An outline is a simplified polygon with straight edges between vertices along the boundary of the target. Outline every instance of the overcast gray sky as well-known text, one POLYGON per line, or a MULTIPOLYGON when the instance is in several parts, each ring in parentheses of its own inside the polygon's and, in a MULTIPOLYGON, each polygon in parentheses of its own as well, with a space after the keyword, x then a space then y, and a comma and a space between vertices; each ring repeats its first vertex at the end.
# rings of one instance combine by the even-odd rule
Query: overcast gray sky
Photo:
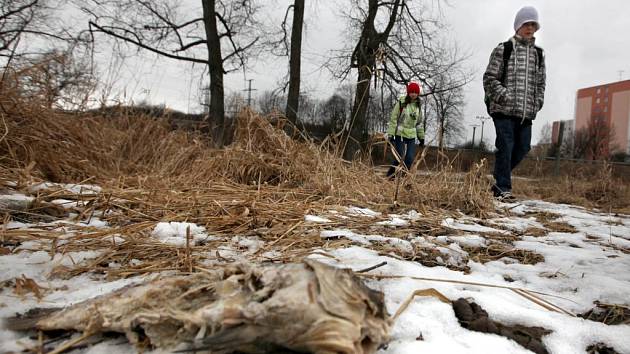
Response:
MULTIPOLYGON (((537 34, 537 43, 545 49, 547 62, 547 87, 545 105, 534 123, 534 143, 538 140, 543 124, 556 120, 573 119, 576 89, 619 80, 621 69, 623 79, 630 79, 630 41, 627 36, 630 13, 630 0, 587 1, 583 0, 533 0, 529 1, 511 0, 449 0, 450 6, 442 6, 444 20, 452 27, 447 36, 472 54, 466 65, 476 74, 465 90, 467 104, 465 111, 468 140, 473 133, 470 125, 479 123, 474 117, 486 114, 481 79, 491 51, 496 45, 513 35, 513 22, 515 13, 521 6, 530 5, 538 8, 542 28, 537 34)), ((127 61, 120 85, 125 86, 124 95, 137 101, 146 99, 153 103, 163 103, 172 108, 184 111, 195 111, 199 108, 197 95, 198 73, 190 64, 159 60, 149 55, 144 61, 127 61)), ((332 0, 307 1, 306 16, 308 20, 304 44, 303 89, 320 98, 328 96, 340 84, 331 80, 327 72, 318 69, 329 50, 339 48, 344 24, 336 14, 338 8, 332 0)), ((287 60, 276 60, 258 64, 245 74, 241 72, 226 76, 227 91, 239 91, 246 88, 246 79, 253 79, 254 95, 268 89, 273 89, 286 70, 287 60)), ((492 123, 485 125, 484 141, 491 144, 495 138, 492 123)), ((286 0, 277 2, 278 18, 283 17, 286 0)), ((197 4, 199 0, 187 0, 197 4)))

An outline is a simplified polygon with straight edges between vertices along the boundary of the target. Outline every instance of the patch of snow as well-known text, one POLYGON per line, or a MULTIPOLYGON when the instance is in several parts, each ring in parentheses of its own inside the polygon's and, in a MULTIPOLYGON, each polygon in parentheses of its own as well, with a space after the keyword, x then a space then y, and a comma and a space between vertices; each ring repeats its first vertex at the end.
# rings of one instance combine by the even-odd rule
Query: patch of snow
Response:
POLYGON ((320 233, 320 237, 323 239, 338 238, 342 238, 340 237, 346 238, 356 243, 364 245, 370 245, 370 242, 363 235, 359 235, 349 230, 325 230, 320 233))
POLYGON ((261 240, 257 237, 252 237, 234 236, 231 241, 236 244, 241 248, 247 248, 247 253, 252 253, 258 251, 263 245, 264 247, 265 242, 261 240))
POLYGON ((0 195, 0 204, 1 202, 22 201, 32 201, 36 198, 21 194, 17 193, 19 194, 6 194, 0 195))
POLYGON ((328 223, 332 221, 329 219, 313 215, 307 215, 305 216, 305 220, 306 222, 321 223, 328 223))
POLYGON ((7 231, 9 229, 25 229, 29 228, 34 225, 32 224, 19 222, 13 221, 11 221, 6 224, 2 227, 6 227, 7 231))
POLYGON ((267 259, 274 259, 282 257, 282 253, 281 253, 278 251, 268 251, 263 253, 262 253, 261 257, 267 259))
POLYGON ((455 242, 462 246, 477 248, 486 246, 486 239, 478 235, 471 234, 473 235, 459 236, 448 236, 448 240, 455 242))
POLYGON ((403 219, 399 216, 394 215, 390 215, 390 219, 386 221, 377 222, 377 225, 392 226, 405 226, 409 224, 409 222, 408 221, 403 219))
POLYGON ((199 226, 193 223, 181 222, 160 222, 155 227, 151 234, 156 239, 163 243, 179 246, 186 246, 187 228, 190 228, 191 241, 193 245, 209 239, 209 238, 204 227, 199 226))
POLYGON ((456 229, 466 231, 479 233, 480 232, 508 234, 510 232, 503 230, 488 227, 474 223, 465 223, 457 221, 452 218, 447 218, 442 221, 442 226, 447 227, 452 229, 456 229))
POLYGON ((524 231, 529 228, 538 228, 542 229, 545 227, 540 223, 533 217, 528 218, 516 217, 504 217, 500 218, 494 218, 489 221, 490 223, 507 228, 511 230, 520 231, 524 231))
MULTIPOLYGON (((438 279, 467 281, 493 285, 522 287, 562 296, 575 301, 569 288, 559 293, 548 287, 555 282, 543 283, 538 276, 538 270, 549 267, 547 262, 534 266, 515 264, 506 265, 501 262, 490 262, 485 265, 470 262, 475 266, 469 276, 443 267, 425 267, 417 263, 404 261, 379 255, 373 251, 357 247, 336 250, 331 253, 340 263, 326 257, 313 256, 321 261, 342 267, 360 269, 386 261, 387 265, 370 272, 377 274, 426 278, 428 280, 415 280, 410 278, 390 279, 369 282, 369 286, 384 292, 389 313, 394 313, 405 299, 415 290, 434 288, 450 299, 471 298, 485 309, 492 319, 508 325, 513 324, 544 327, 554 332, 542 339, 551 353, 583 353, 588 345, 602 342, 613 347, 620 353, 630 353, 630 325, 607 326, 600 323, 549 311, 509 290, 471 285, 439 282, 438 279), (508 283, 503 278, 503 273, 520 267, 516 273, 525 276, 515 283, 508 283)), ((458 324, 451 306, 444 304, 433 298, 421 297, 415 299, 395 324, 392 332, 393 340, 382 353, 433 352, 490 353, 531 353, 512 341, 495 335, 475 332, 464 329, 458 324), (422 334, 423 340, 415 339, 422 334)), ((557 298, 544 297, 550 301, 565 308, 569 302, 557 298)), ((574 279, 570 282, 577 288, 590 280, 574 279)), ((594 294, 589 298, 576 299, 585 302, 585 308, 592 306, 594 294)), ((619 298, 609 298, 607 294, 600 299, 623 300, 619 298)), ((630 285, 624 280, 626 295, 630 285)), ((628 267, 627 263, 617 268, 628 267)), ((607 268, 603 264, 602 273, 607 268)))
POLYGON ((413 247, 409 241, 396 238, 385 237, 378 235, 365 235, 357 234, 349 230, 342 229, 340 230, 325 230, 320 233, 320 237, 323 239, 336 238, 342 237, 350 240, 357 244, 368 246, 375 242, 383 243, 391 245, 397 248, 403 252, 413 252, 413 247))
POLYGON ((62 207, 66 208, 70 208, 77 207, 79 203, 78 201, 69 200, 63 199, 54 199, 56 200, 52 200, 51 203, 62 206, 62 207))
POLYGON ((350 215, 364 216, 369 217, 376 217, 381 215, 381 213, 380 212, 376 212, 366 208, 353 207, 349 207, 348 206, 347 211, 350 215))
POLYGON ((412 210, 403 216, 406 218, 411 221, 415 221, 420 219, 422 216, 423 215, 414 210, 412 210))
POLYGON ((101 187, 96 185, 78 184, 63 184, 47 182, 43 182, 45 183, 40 183, 29 186, 29 192, 35 192, 46 189, 61 188, 66 190, 72 193, 82 195, 92 195, 96 194, 101 193, 102 189, 101 187))
MULTIPOLYGON (((461 231, 462 235, 416 236, 411 241, 388 236, 386 228, 383 235, 364 235, 345 229, 321 231, 322 239, 340 237, 351 240, 355 245, 344 249, 326 250, 331 257, 315 254, 308 256, 326 263, 358 270, 387 261, 386 265, 369 272, 398 278, 365 281, 370 287, 384 292, 387 310, 392 315, 414 290, 433 288, 453 300, 461 297, 472 299, 486 310, 492 319, 501 323, 543 327, 553 332, 542 339, 551 354, 583 353, 588 345, 602 342, 622 353, 630 353, 630 325, 607 326, 603 324, 549 311, 504 287, 523 288, 548 294, 539 296, 573 313, 582 313, 594 307, 593 301, 630 306, 630 256, 617 248, 630 249, 630 217, 590 211, 580 207, 536 201, 523 201, 507 214, 521 214, 538 211, 558 214, 558 220, 576 227, 576 233, 551 232, 543 237, 525 236, 513 243, 516 248, 535 252, 544 256, 545 261, 534 265, 520 264, 516 256, 482 264, 468 260, 462 247, 483 247, 487 241, 478 234, 489 232, 507 234, 511 232, 480 225, 480 220, 465 216, 443 220, 443 225, 461 231), (377 243, 390 245, 404 252, 413 252, 414 246, 429 247, 439 250, 446 264, 459 264, 466 261, 471 273, 454 271, 442 266, 426 267, 419 263, 381 255, 369 248, 377 243), (478 286, 470 283, 481 283, 498 287, 478 286)), ((30 293, 21 298, 15 295, 10 285, 0 289, 0 319, 37 307, 57 307, 66 306, 107 293, 147 278, 137 277, 110 282, 100 275, 86 274, 67 280, 50 278, 49 274, 58 265, 68 266, 97 257, 102 253, 95 251, 57 253, 51 260, 49 240, 22 242, 11 254, 0 256, 0 281, 10 281, 23 276, 48 289, 40 302, 30 293)), ((530 353, 512 341, 500 336, 469 331, 459 325, 451 306, 430 297, 416 297, 395 323, 392 330, 392 342, 378 354, 429 353, 530 353)), ((225 262, 216 256, 238 261, 261 248, 264 242, 255 237, 233 237, 229 242, 208 253, 204 266, 225 262)), ((209 239, 204 228, 189 223, 158 223, 151 235, 161 241, 185 245, 186 227, 190 227, 195 242, 209 239)), ((414 210, 402 215, 385 215, 366 209, 346 208, 348 215, 338 215, 334 220, 345 218, 381 217, 374 224, 387 225, 417 220, 421 217, 414 210)), ((532 218, 510 216, 490 219, 485 221, 518 232, 542 225, 532 218)), ((134 353, 135 349, 127 343, 121 345, 111 340, 74 351, 81 354, 134 353)), ((0 329, 1 351, 22 351, 21 343, 34 343, 23 334, 0 329)), ((85 224, 65 221, 43 225, 54 225, 67 234, 60 237, 59 246, 85 224)), ((273 259, 283 256, 277 251, 269 251, 262 254, 263 259, 273 259)), ((33 225, 12 222, 3 226, 9 228, 27 228, 33 225)), ((326 218, 310 215, 304 220, 317 223, 326 218)), ((120 235, 112 235, 112 243, 118 244, 125 241, 120 235)), ((131 265, 141 265, 140 260, 132 259, 131 265)), ((111 267, 121 266, 112 262, 111 267)), ((319 225, 311 225, 315 231, 319 225)))

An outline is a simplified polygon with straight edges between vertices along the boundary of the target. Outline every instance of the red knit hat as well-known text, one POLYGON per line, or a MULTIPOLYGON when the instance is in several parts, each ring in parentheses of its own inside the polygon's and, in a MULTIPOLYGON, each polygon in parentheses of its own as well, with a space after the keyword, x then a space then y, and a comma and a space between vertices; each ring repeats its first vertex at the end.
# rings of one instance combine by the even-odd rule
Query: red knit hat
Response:
POLYGON ((421 93, 421 89, 419 85, 418 84, 414 82, 410 82, 407 86, 407 94, 414 93, 420 94, 421 93))

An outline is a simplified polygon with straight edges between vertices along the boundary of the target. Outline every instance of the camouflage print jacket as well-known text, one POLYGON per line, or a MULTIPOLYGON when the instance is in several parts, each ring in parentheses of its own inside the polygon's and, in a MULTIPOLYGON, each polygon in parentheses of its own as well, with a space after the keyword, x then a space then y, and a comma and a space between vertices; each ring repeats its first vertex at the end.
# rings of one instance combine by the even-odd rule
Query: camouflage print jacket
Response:
POLYGON ((489 111, 491 115, 495 113, 502 113, 509 116, 517 117, 522 120, 528 119, 533 120, 538 112, 543 106, 546 81, 546 71, 544 55, 542 57, 542 62, 538 64, 539 58, 535 45, 535 39, 527 40, 515 35, 510 40, 513 44, 513 50, 509 59, 505 77, 502 85, 500 79, 503 69, 503 54, 504 46, 502 42, 492 52, 489 63, 483 77, 484 88, 490 99, 489 111))

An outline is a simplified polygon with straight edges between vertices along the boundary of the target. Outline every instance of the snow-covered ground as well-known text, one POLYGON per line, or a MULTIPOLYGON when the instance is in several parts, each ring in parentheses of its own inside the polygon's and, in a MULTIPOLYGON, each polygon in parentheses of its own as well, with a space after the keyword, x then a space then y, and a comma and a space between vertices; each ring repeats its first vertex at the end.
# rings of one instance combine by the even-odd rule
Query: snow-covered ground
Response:
MULTIPOLYGON (((630 306, 630 216, 601 213, 574 206, 535 201, 525 201, 517 205, 497 205, 497 214, 492 218, 481 220, 465 215, 443 219, 442 226, 453 231, 452 235, 429 236, 411 232, 403 237, 394 232, 399 228, 412 231, 414 223, 424 217, 415 211, 394 215, 386 215, 370 210, 349 206, 318 215, 304 215, 304 223, 319 232, 321 238, 347 238, 353 245, 344 249, 319 250, 310 256, 332 265, 360 270, 383 262, 387 264, 369 272, 370 275, 393 276, 385 279, 366 278, 369 286, 384 293, 389 313, 393 314, 407 297, 416 290, 434 288, 453 301, 462 298, 473 300, 488 312, 492 320, 508 325, 539 326, 552 332, 542 339, 550 353, 584 353, 591 344, 603 343, 621 353, 630 353, 630 325, 607 325, 570 315, 585 313, 599 303, 630 306), (524 265, 507 253, 483 264, 469 252, 489 246, 494 241, 491 235, 513 237, 510 247, 543 256, 545 261, 524 265), (438 251, 437 266, 429 267, 401 255, 413 253, 419 247, 438 251), (549 295, 537 295, 569 313, 551 311, 525 298, 511 288, 520 288, 549 295), (339 224, 346 219, 350 226, 353 219, 372 220, 379 233, 367 235, 339 224), (566 225, 567 232, 548 230, 545 221, 535 216, 544 214, 549 221, 566 225), (376 252, 374 245, 385 245, 396 252, 376 252), (334 220, 334 228, 325 226, 334 220)), ((41 249, 41 243, 24 242, 14 247, 3 245, 0 261, 0 318, 6 318, 36 307, 61 307, 113 291, 126 285, 145 280, 141 277, 109 281, 100 276, 85 274, 68 279, 51 278, 51 272, 60 265, 69 266, 100 256, 100 251, 58 252, 51 258, 51 253, 41 249), (47 290, 39 301, 33 293, 19 294, 15 293, 16 279, 31 279, 47 290)), ((431 297, 420 297, 415 299, 393 326, 391 343, 378 353, 531 353, 515 342, 501 336, 470 331, 460 325, 451 306, 431 297)), ((188 232, 193 243, 214 239, 203 227, 185 223, 157 223, 151 234, 156 241, 183 246, 188 232)), ((37 343, 24 334, 0 328, 0 352, 20 351, 37 343)), ((73 351, 77 353, 134 353, 135 349, 120 338, 73 351)), ((231 240, 236 247, 226 247, 232 257, 237 259, 239 250, 250 255, 264 245, 261 240, 236 236, 231 240)), ((0 233, 54 226, 60 233, 66 230, 57 222, 30 224, 12 222, 0 226, 0 233)), ((67 188, 72 193, 99 193, 99 187, 74 185, 67 188)), ((15 193, 0 200, 28 200, 28 196, 15 193)), ((96 215, 89 222, 96 228, 108 228, 96 215)), ((57 201, 59 205, 71 209, 72 202, 57 201)), ((41 184, 34 189, 50 186, 41 184)), ((64 225, 72 225, 67 219, 64 225)))

